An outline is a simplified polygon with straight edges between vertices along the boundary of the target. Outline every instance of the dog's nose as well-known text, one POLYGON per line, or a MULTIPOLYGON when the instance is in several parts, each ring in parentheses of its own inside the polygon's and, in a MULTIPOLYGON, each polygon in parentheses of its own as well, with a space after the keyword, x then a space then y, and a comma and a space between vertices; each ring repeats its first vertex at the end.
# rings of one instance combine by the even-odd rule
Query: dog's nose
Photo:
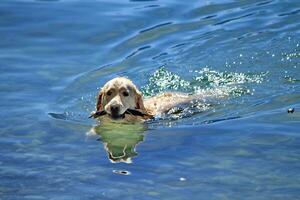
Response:
POLYGON ((112 105, 111 108, 111 112, 116 114, 119 113, 120 107, 119 105, 112 105))

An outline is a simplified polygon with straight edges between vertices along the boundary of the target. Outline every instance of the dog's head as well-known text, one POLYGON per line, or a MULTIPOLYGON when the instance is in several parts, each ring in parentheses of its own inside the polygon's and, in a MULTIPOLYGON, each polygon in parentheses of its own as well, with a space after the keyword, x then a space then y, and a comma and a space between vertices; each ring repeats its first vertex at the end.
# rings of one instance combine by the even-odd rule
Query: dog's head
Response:
POLYGON ((146 113, 146 110, 143 103, 143 98, 141 93, 133 83, 128 79, 124 77, 117 77, 107 82, 99 92, 98 99, 96 107, 96 111, 99 112, 103 111, 108 114, 111 118, 115 119, 119 119, 124 117, 125 113, 128 109, 139 110, 146 113))

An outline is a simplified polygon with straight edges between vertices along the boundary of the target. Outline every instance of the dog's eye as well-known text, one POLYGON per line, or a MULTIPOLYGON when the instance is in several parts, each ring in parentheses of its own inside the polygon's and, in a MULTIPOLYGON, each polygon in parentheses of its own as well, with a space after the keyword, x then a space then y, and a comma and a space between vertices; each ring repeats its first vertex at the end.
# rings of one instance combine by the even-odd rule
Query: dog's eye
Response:
POLYGON ((126 91, 125 90, 122 94, 124 95, 122 96, 129 96, 129 93, 126 91))
POLYGON ((113 92, 109 91, 107 93, 108 96, 112 95, 112 93, 113 92))

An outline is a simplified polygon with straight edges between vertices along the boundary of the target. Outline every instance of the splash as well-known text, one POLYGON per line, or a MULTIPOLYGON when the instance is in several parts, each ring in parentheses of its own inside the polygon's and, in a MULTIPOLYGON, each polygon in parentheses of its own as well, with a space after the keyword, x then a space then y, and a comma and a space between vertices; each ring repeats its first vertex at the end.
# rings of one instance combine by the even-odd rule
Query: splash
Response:
POLYGON ((264 77, 267 73, 256 74, 231 72, 220 72, 206 67, 200 70, 192 71, 188 72, 193 74, 191 81, 184 80, 181 76, 169 71, 165 67, 161 67, 150 76, 148 84, 141 88, 145 96, 153 96, 166 91, 171 91, 184 92, 193 95, 199 95, 202 99, 193 101, 189 106, 183 105, 171 109, 167 114, 157 117, 161 119, 174 120, 191 116, 208 110, 217 105, 221 98, 223 103, 225 98, 228 99, 248 94, 252 95, 254 89, 251 90, 251 86, 250 83, 259 84, 263 82, 264 77), (210 99, 207 101, 203 101, 203 99, 210 99))
POLYGON ((197 74, 194 78, 194 84, 191 84, 193 88, 193 93, 210 94, 215 94, 215 96, 226 96, 237 97, 241 96, 245 94, 253 94, 249 87, 249 83, 259 84, 263 82, 264 76, 268 73, 252 74, 248 73, 226 72, 219 72, 206 67, 198 71, 193 71, 197 74))
POLYGON ((191 81, 185 80, 175 73, 168 71, 165 67, 161 67, 150 76, 148 84, 141 89, 145 96, 153 96, 160 93, 167 91, 175 91, 184 92, 192 94, 198 94, 220 96, 240 96, 248 93, 251 94, 251 90, 247 86, 248 83, 255 83, 257 84, 262 83, 264 77, 266 73, 255 74, 251 74, 232 72, 219 72, 206 67, 200 70, 190 71, 194 76, 191 81))
POLYGON ((178 75, 174 73, 170 72, 165 69, 165 67, 161 67, 151 75, 149 79, 149 83, 145 86, 141 88, 144 95, 147 96, 153 96, 160 93, 171 90, 174 91, 187 91, 190 87, 190 82, 184 80, 178 75))

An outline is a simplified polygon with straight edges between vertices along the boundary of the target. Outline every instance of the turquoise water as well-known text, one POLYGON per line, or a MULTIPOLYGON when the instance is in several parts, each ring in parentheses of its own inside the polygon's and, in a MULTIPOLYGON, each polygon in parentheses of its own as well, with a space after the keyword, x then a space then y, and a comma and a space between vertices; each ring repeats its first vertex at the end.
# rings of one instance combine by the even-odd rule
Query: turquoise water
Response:
POLYGON ((186 2, 179 0, 86 1, 70 0, 0 0, 0 94, 1 117, 0 126, 0 199, 198 199, 299 199, 300 193, 300 37, 300 3, 296 0, 276 1, 232 0, 192 1, 186 2), (208 102, 194 102, 190 107, 180 108, 145 124, 103 124, 88 118, 90 112, 94 110, 97 91, 105 82, 116 76, 126 76, 133 80, 146 96, 152 96, 163 91, 179 91, 207 96, 208 102), (293 114, 286 111, 290 108, 295 108, 293 114))

